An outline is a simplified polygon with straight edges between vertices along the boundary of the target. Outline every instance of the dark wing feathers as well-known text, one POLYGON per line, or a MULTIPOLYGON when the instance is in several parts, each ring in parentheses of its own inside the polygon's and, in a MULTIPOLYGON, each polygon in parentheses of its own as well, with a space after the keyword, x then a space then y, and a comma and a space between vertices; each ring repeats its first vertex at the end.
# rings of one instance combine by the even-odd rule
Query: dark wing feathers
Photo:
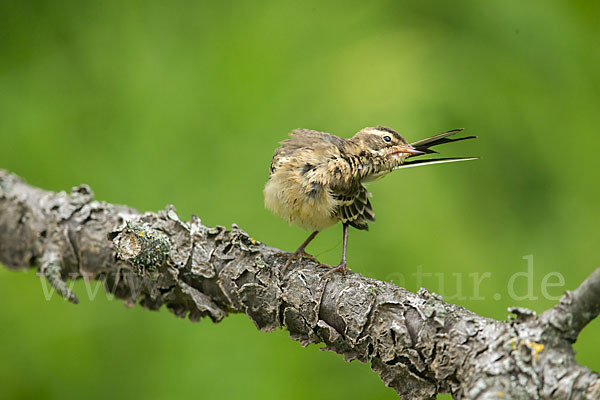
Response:
POLYGON ((340 219, 342 223, 350 225, 358 229, 368 230, 368 223, 376 221, 369 198, 370 194, 361 184, 350 194, 333 194, 334 197, 339 203, 336 213, 340 219))

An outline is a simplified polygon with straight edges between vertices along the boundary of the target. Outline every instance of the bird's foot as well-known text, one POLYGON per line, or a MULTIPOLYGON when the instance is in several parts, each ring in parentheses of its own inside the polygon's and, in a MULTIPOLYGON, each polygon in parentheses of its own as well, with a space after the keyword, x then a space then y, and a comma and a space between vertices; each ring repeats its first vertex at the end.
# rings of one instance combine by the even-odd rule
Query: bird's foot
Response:
POLYGON ((316 263, 319 263, 318 259, 312 255, 306 252, 303 248, 299 248, 298 250, 293 253, 282 252, 277 254, 279 256, 289 258, 281 270, 283 274, 291 264, 296 260, 300 261, 304 258, 308 259, 316 263))
POLYGON ((340 272, 344 275, 351 272, 351 271, 347 266, 345 261, 336 266, 327 264, 320 264, 321 267, 325 267, 330 268, 330 271, 323 275, 321 279, 325 279, 329 276, 336 272, 340 272))

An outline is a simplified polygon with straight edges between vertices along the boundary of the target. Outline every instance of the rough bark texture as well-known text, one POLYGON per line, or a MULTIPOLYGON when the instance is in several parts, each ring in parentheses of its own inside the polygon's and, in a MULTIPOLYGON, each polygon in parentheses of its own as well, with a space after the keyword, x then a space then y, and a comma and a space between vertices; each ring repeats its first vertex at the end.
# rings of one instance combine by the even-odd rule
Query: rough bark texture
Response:
POLYGON ((516 316, 512 321, 504 322, 482 317, 456 305, 445 303, 442 298, 424 289, 415 294, 390 283, 373 280, 355 273, 320 279, 327 271, 308 260, 293 264, 283 277, 279 270, 286 260, 278 250, 256 241, 238 227, 205 227, 196 216, 190 222, 181 221, 172 205, 157 213, 140 213, 130 207, 95 201, 89 186, 74 187, 71 194, 50 192, 29 186, 19 177, 0 170, 0 261, 10 269, 27 269, 34 265, 65 298, 77 303, 76 295, 67 288, 64 280, 81 278, 104 281, 106 290, 129 303, 153 309, 166 305, 175 315, 195 321, 208 315, 216 323, 231 313, 246 313, 260 330, 269 331, 280 327, 289 330, 291 337, 305 345, 324 342, 326 349, 345 355, 345 359, 369 362, 384 382, 405 399, 427 399, 448 391, 457 399, 600 399, 600 376, 575 362, 572 346, 580 330, 600 312, 600 269, 596 270, 577 290, 566 293, 558 305, 538 316, 525 309, 511 309, 516 316))

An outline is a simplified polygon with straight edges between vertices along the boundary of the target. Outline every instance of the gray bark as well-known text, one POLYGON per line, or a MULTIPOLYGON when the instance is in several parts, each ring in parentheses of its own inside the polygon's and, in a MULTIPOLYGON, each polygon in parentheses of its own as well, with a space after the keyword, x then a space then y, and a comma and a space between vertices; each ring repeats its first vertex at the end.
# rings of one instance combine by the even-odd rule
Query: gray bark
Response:
POLYGON ((390 283, 373 280, 355 273, 347 275, 337 274, 321 279, 327 271, 308 259, 293 263, 283 276, 280 271, 286 260, 278 250, 255 240, 235 225, 230 229, 204 226, 196 216, 188 222, 180 220, 172 205, 157 213, 141 213, 129 207, 96 201, 86 184, 73 188, 71 194, 50 192, 30 186, 17 176, 0 170, 0 261, 10 269, 27 269, 35 265, 61 295, 76 303, 78 298, 67 287, 65 280, 82 278, 104 282, 105 289, 126 302, 155 310, 164 305, 176 315, 195 321, 207 316, 217 323, 230 313, 245 313, 260 330, 288 329, 292 338, 304 344, 323 343, 325 348, 343 355, 347 361, 370 362, 373 370, 404 399, 429 399, 440 393, 451 393, 457 399, 600 399, 600 376, 575 362, 572 346, 578 334, 600 312, 600 269, 595 270, 575 291, 566 293, 559 304, 538 316, 524 308, 511 309, 516 317, 507 322, 482 317, 460 306, 447 303, 439 296, 424 289, 415 294, 390 283))

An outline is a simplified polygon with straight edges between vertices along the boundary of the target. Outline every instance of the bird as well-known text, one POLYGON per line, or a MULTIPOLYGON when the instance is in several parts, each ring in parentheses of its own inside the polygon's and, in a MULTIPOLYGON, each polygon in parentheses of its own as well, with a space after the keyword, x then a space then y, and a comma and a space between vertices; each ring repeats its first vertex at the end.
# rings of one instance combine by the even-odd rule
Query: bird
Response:
POLYGON ((420 156, 437 153, 432 147, 442 144, 476 138, 472 136, 450 138, 464 129, 455 129, 410 143, 395 130, 384 126, 363 128, 350 138, 344 138, 325 132, 307 129, 296 129, 289 133, 290 139, 283 140, 275 151, 270 166, 268 180, 264 188, 264 204, 267 209, 290 223, 312 232, 294 253, 281 253, 289 257, 281 271, 286 270, 293 261, 307 258, 330 270, 322 278, 339 271, 345 275, 351 271, 348 267, 346 258, 349 226, 361 230, 368 230, 368 225, 376 220, 370 201, 371 195, 365 188, 365 184, 379 179, 397 169, 435 164, 474 160, 479 157, 423 159, 412 159, 420 156), (338 265, 321 264, 315 257, 306 252, 306 247, 321 231, 338 223, 342 222, 343 232, 342 260, 338 265))

